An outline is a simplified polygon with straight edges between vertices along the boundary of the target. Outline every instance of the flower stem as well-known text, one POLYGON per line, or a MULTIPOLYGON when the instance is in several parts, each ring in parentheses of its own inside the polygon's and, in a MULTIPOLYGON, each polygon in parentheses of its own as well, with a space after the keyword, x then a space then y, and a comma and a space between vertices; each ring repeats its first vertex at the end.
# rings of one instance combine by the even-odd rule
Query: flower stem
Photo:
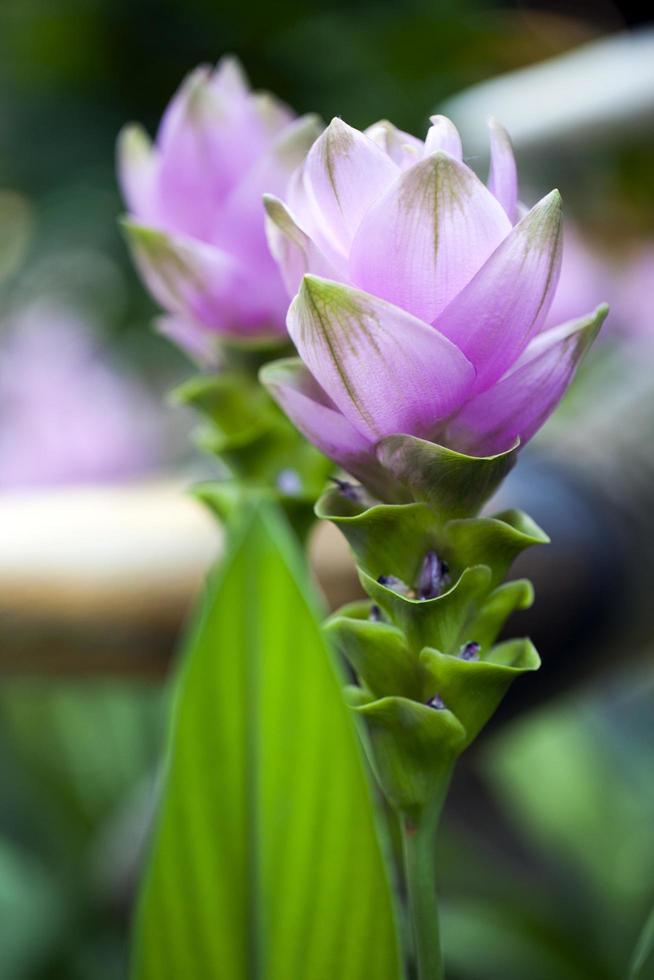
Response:
POLYGON ((435 879, 435 845, 438 822, 449 783, 449 771, 443 780, 438 793, 431 804, 414 817, 405 814, 401 820, 402 830, 404 866, 408 900, 409 918, 412 930, 417 980, 444 980, 444 968, 440 937, 438 907, 435 879))

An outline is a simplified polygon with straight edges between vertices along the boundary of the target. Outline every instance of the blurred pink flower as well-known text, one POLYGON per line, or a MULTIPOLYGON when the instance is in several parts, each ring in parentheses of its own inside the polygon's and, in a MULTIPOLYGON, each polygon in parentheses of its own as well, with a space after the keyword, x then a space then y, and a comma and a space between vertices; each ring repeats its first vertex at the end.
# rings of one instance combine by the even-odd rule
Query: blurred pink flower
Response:
POLYGON ((482 455, 508 449, 517 439, 528 441, 558 403, 605 314, 603 310, 543 331, 559 278, 561 255, 560 197, 555 190, 519 219, 516 167, 509 139, 502 126, 491 122, 491 168, 487 187, 463 162, 460 136, 449 119, 435 116, 424 143, 382 122, 361 133, 336 118, 313 146, 290 185, 287 201, 266 197, 269 239, 291 296, 298 290, 286 322, 301 359, 279 362, 264 369, 262 378, 301 431, 329 456, 355 475, 365 471, 381 437, 404 432, 464 451, 482 455))
POLYGON ((569 222, 564 229, 563 244, 563 255, 559 282, 547 317, 546 326, 551 326, 561 322, 582 316, 596 303, 598 295, 610 303, 612 314, 611 321, 615 320, 615 310, 613 302, 613 272, 609 263, 598 250, 593 248, 569 222))
POLYGON ((154 408, 145 392, 133 381, 116 373, 100 356, 88 328, 75 314, 38 305, 18 314, 0 328, 0 489, 114 481, 142 474, 156 465, 161 455, 161 432, 154 408))
POLYGON ((654 306, 652 300, 654 296, 654 244, 650 241, 642 244, 624 257, 617 270, 614 291, 614 303, 617 315, 617 322, 621 331, 633 340, 650 342, 654 342, 654 306))
POLYGON ((139 126, 125 127, 119 139, 119 177, 129 212, 126 229, 137 266, 152 295, 170 316, 166 323, 183 347, 189 339, 193 356, 206 349, 205 341, 194 342, 192 334, 202 331, 239 338, 264 338, 285 335, 286 296, 277 268, 266 243, 262 193, 283 193, 289 177, 321 130, 314 115, 295 119, 288 108, 268 94, 251 92, 238 62, 225 57, 215 70, 201 66, 187 77, 165 111, 154 146, 139 126))

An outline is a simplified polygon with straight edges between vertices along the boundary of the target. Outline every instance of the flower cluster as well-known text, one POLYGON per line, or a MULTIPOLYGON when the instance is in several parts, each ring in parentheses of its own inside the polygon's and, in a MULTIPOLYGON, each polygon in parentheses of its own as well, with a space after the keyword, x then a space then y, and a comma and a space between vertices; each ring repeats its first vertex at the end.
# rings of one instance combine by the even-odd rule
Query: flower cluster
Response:
POLYGON ((562 247, 560 195, 554 190, 529 211, 519 203, 516 167, 508 135, 496 121, 490 124, 491 162, 488 186, 463 162, 460 135, 447 118, 435 116, 424 143, 383 121, 360 133, 337 118, 323 131, 294 175, 284 201, 266 196, 269 241, 290 295, 295 295, 286 322, 300 358, 266 366, 261 378, 301 431, 331 458, 365 483, 378 460, 380 439, 402 432, 476 456, 501 453, 530 439, 560 400, 580 359, 605 317, 605 310, 544 330, 559 278, 562 247))

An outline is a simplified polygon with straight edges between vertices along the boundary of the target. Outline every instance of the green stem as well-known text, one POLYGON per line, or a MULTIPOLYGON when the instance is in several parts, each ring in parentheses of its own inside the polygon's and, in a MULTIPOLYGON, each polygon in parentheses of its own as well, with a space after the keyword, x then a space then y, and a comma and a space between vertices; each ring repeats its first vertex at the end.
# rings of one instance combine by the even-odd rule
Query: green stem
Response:
POLYGON ((444 968, 440 938, 438 906, 435 878, 435 854, 436 832, 440 815, 449 784, 450 771, 444 775, 437 797, 417 815, 403 815, 401 820, 405 877, 408 899, 408 906, 417 972, 417 980, 444 980, 444 968))

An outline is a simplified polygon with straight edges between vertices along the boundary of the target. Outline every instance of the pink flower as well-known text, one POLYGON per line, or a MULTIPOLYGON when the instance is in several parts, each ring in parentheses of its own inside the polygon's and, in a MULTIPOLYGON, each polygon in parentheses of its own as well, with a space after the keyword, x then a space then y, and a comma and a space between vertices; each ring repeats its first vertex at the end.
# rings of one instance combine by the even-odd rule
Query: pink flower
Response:
POLYGON ((0 331, 0 489, 108 482, 133 478, 153 469, 163 460, 164 435, 154 403, 136 381, 115 371, 94 344, 91 327, 74 312, 55 308, 43 301, 15 314, 0 331))
MULTIPOLYGON (((171 318, 165 322, 182 342, 200 332, 254 339, 285 335, 284 321, 288 303, 278 271, 266 245, 262 193, 283 193, 288 179, 320 131, 316 117, 294 118, 288 108, 267 94, 251 92, 236 60, 224 58, 214 71, 202 66, 188 76, 165 111, 154 146, 140 127, 128 126, 119 139, 119 178, 130 215, 125 226, 137 265, 148 288, 171 318)), ((204 341, 190 342, 194 352, 205 347, 204 341)))
POLYGON ((530 439, 555 407, 606 313, 604 309, 543 332, 562 264, 560 197, 555 190, 520 218, 515 161, 506 131, 494 121, 490 127, 492 159, 487 187, 462 160, 461 140, 451 121, 435 116, 424 143, 382 122, 361 133, 336 118, 322 134, 291 181, 286 201, 266 197, 269 240, 292 300, 286 324, 301 358, 266 367, 261 377, 299 429, 331 458, 361 479, 373 460, 378 440, 402 432, 477 455, 500 452, 530 439))

